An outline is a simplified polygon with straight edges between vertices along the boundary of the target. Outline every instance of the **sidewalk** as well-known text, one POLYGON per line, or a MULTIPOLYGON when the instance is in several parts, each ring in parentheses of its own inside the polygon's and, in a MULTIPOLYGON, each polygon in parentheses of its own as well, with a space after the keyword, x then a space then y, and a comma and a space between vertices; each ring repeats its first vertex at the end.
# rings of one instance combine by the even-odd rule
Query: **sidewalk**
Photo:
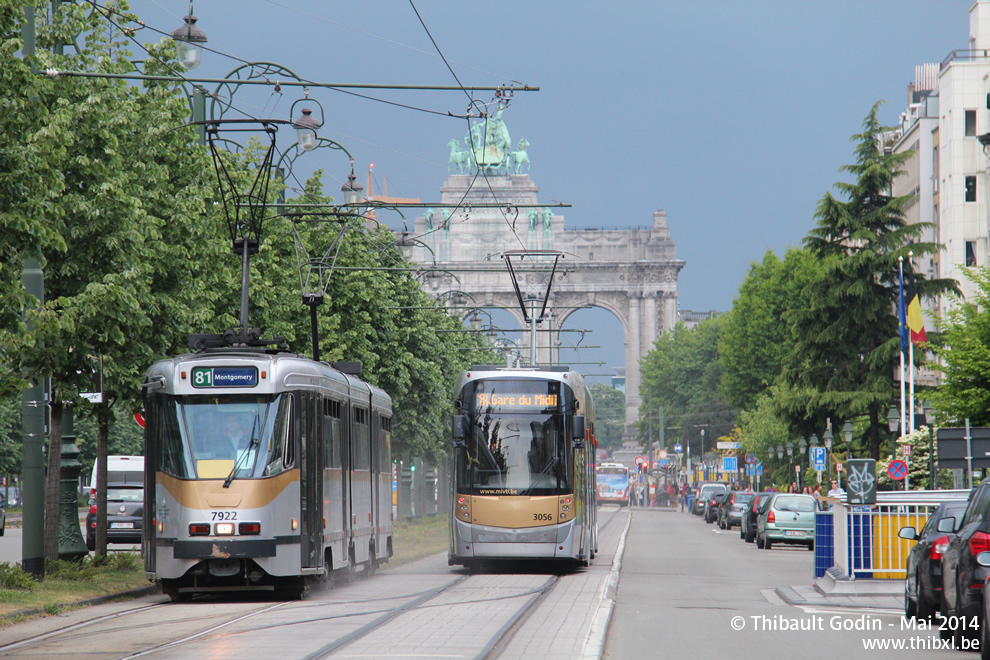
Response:
POLYGON ((777 587, 775 593, 791 606, 840 607, 903 610, 904 604, 904 584, 902 580, 883 579, 833 580, 828 575, 811 585, 777 587))

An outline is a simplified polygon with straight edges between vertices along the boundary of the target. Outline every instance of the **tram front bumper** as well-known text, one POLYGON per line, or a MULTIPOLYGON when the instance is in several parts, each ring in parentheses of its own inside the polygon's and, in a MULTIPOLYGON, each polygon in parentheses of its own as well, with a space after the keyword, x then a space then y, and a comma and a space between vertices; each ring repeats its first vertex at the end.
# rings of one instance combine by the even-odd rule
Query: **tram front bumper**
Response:
POLYGON ((517 529, 501 528, 470 524, 455 520, 455 527, 454 531, 456 548, 455 556, 459 558, 495 558, 518 559, 530 558, 538 559, 571 558, 575 556, 574 539, 574 521, 542 527, 517 529))

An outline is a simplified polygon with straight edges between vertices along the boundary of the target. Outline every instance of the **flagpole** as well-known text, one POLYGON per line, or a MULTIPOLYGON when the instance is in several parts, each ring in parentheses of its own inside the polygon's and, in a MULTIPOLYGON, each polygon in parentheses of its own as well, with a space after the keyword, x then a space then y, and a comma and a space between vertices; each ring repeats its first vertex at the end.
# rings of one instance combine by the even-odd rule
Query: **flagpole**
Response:
MULTIPOLYGON (((910 375, 909 380, 909 395, 908 418, 908 427, 912 434, 915 430, 914 412, 915 410, 915 365, 913 355, 913 348, 914 344, 913 339, 910 335, 910 325, 909 327, 909 371, 910 375)), ((909 251, 908 257, 913 259, 913 252, 909 251)), ((906 318, 909 310, 905 309, 906 318)))
MULTIPOLYGON (((906 429, 905 369, 905 358, 903 340, 901 340, 900 361, 900 429, 902 434, 906 429)), ((903 289, 903 257, 899 257, 899 336, 903 337, 906 310, 904 308, 905 303, 903 289)))

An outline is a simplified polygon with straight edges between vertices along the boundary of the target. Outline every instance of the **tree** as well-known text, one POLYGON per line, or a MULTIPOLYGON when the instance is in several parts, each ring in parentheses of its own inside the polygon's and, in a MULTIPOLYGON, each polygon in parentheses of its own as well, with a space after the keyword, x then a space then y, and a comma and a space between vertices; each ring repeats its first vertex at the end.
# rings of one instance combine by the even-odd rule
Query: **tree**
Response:
MULTIPOLYGON (((854 182, 835 184, 848 201, 841 201, 826 193, 816 212, 817 223, 804 240, 805 247, 822 260, 823 276, 806 287, 805 294, 809 304, 788 314, 795 341, 783 373, 786 384, 793 386, 779 402, 795 428, 811 422, 813 428, 823 428, 825 418, 848 419, 865 415, 869 418, 870 454, 878 459, 886 409, 895 396, 894 372, 900 344, 896 313, 899 259, 910 268, 910 251, 917 257, 933 254, 940 248, 937 244, 917 242, 928 223, 907 224, 903 211, 912 196, 892 197, 889 192, 894 178, 902 174, 901 166, 911 154, 889 152, 883 140, 887 130, 877 119, 878 104, 873 105, 863 124, 863 132, 851 138, 856 142, 856 163, 841 168, 853 176, 854 182)), ((957 289, 952 280, 930 280, 916 273, 917 289, 923 297, 957 289)))
POLYGON ((625 418, 625 398, 622 392, 614 388, 601 383, 593 383, 590 388, 595 405, 595 413, 596 435, 599 449, 609 450, 621 447, 625 418))
MULTIPOLYGON (((25 150, 23 176, 46 179, 46 190, 27 190, 39 198, 26 198, 21 205, 41 214, 29 220, 47 240, 37 244, 46 275, 44 304, 28 313, 33 325, 30 334, 21 326, 2 337, 4 359, 14 373, 52 376, 52 422, 48 468, 47 511, 57 513, 46 522, 46 557, 56 559, 58 486, 61 409, 65 402, 79 402, 78 393, 89 389, 93 356, 101 356, 104 367, 104 399, 94 410, 98 425, 98 454, 106 455, 106 437, 117 402, 137 408, 142 374, 158 350, 171 350, 186 333, 188 315, 174 312, 212 294, 195 268, 177 268, 178 258, 206 264, 200 225, 208 194, 204 150, 195 143, 192 129, 174 130, 187 120, 188 109, 177 91, 158 86, 143 90, 120 80, 93 78, 55 78, 32 87, 33 101, 48 111, 34 116, 24 135, 4 134, 0 141, 10 142, 0 151, 25 150)), ((33 62, 37 68, 118 73, 134 71, 120 33, 107 30, 102 7, 86 13, 85 8, 64 3, 50 23, 38 25, 39 54, 33 62), (70 42, 75 35, 86 35, 82 51, 68 55, 55 54, 56 45, 70 42)), ((18 282, 5 281, 8 300, 26 300, 18 282)), ((98 553, 105 550, 105 525, 102 518, 97 528, 98 553)))
POLYGON ((654 410, 661 404, 664 408, 668 444, 680 442, 686 446, 690 443, 692 456, 700 457, 702 448, 701 429, 706 433, 705 449, 713 448, 716 436, 730 431, 734 424, 735 413, 719 392, 722 370, 717 350, 723 319, 717 318, 706 321, 691 329, 679 324, 656 339, 653 349, 642 360, 640 393, 644 402, 640 409, 639 422, 640 437, 645 433, 648 412, 646 408, 651 387, 654 410))
POLYGON ((990 426, 990 310, 990 271, 986 268, 964 269, 965 276, 977 285, 973 298, 969 300, 957 299, 944 316, 936 321, 942 334, 934 350, 939 362, 935 365, 943 374, 943 383, 929 394, 940 418, 959 425, 967 418, 973 426, 990 426))
POLYGON ((788 250, 782 261, 769 249, 761 261, 752 263, 749 272, 740 287, 731 311, 724 319, 718 347, 719 357, 723 369, 720 390, 727 401, 734 407, 741 410, 754 410, 760 395, 764 394, 781 372, 786 357, 794 344, 790 328, 780 321, 789 310, 804 308, 809 304, 805 292, 807 285, 819 278, 822 272, 821 262, 807 250, 793 248, 788 250))

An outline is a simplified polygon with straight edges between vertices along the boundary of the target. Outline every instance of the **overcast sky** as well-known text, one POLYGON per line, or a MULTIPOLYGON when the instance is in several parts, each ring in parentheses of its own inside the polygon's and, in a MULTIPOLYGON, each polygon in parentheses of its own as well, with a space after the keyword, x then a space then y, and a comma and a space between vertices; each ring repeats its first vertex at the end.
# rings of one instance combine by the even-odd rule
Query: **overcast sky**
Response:
MULTIPOLYGON (((779 254, 802 239, 812 226, 816 203, 843 176, 837 170, 853 158, 850 140, 874 102, 885 99, 880 120, 892 125, 907 103, 907 90, 917 64, 942 61, 952 50, 967 48, 969 0, 690 1, 598 2, 568 1, 418 2, 414 6, 462 84, 492 85, 514 81, 540 87, 540 92, 517 93, 503 117, 514 141, 528 139, 531 174, 543 200, 573 204, 563 212, 566 227, 649 227, 655 209, 665 209, 678 258, 686 262, 678 283, 681 309, 727 311, 750 264, 771 249, 779 254)), ((457 84, 408 1, 331 2, 312 0, 199 0, 194 10, 212 48, 246 61, 274 61, 313 81, 342 83, 457 84)), ((377 192, 387 178, 389 195, 435 200, 447 175, 448 140, 464 137, 464 121, 331 92, 312 90, 326 110, 326 126, 320 133, 345 145, 355 158, 361 182, 374 162, 377 192)), ((463 92, 369 92, 374 97, 442 113, 464 114, 468 100, 463 92)), ((169 32, 180 25, 189 3, 172 0, 134 0, 132 8, 148 25, 169 32)), ((580 359, 622 364, 618 321, 586 313, 600 334, 589 344, 612 344, 612 351, 596 357, 584 350, 580 359)), ((238 103, 247 111, 285 118, 300 90, 283 87, 281 97, 259 97, 238 103)), ((346 159, 317 152, 312 165, 325 168, 328 191, 337 191, 347 174, 346 159)), ((223 77, 240 62, 209 52, 195 76, 223 77)), ((142 31, 143 41, 157 41, 156 35, 142 31)))

